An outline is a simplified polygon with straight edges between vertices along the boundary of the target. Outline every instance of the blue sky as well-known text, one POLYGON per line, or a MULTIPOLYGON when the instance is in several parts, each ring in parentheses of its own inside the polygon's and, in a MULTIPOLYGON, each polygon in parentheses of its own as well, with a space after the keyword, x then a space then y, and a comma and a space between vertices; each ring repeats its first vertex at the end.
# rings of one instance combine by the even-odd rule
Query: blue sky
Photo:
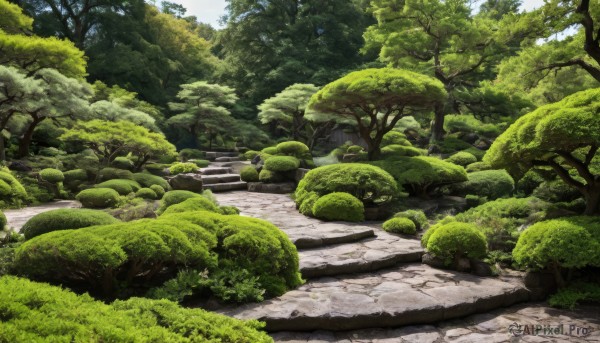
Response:
MULTIPOLYGON (((173 2, 181 4, 188 10, 187 15, 194 15, 198 17, 199 21, 211 24, 212 26, 217 28, 222 26, 219 23, 219 19, 225 12, 225 8, 226 4, 225 0, 170 0, 173 2)), ((522 8, 525 10, 530 10, 543 4, 543 0, 523 0, 522 8)))

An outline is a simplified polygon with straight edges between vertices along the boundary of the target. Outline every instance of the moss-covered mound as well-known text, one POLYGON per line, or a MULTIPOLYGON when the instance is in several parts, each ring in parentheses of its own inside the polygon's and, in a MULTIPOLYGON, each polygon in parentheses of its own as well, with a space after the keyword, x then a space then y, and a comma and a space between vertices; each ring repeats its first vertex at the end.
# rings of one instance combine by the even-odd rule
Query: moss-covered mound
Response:
POLYGON ((104 225, 117 223, 119 221, 107 213, 99 210, 83 209, 57 209, 35 215, 25 223, 21 230, 27 240, 37 236, 53 231, 77 229, 97 225, 104 225))

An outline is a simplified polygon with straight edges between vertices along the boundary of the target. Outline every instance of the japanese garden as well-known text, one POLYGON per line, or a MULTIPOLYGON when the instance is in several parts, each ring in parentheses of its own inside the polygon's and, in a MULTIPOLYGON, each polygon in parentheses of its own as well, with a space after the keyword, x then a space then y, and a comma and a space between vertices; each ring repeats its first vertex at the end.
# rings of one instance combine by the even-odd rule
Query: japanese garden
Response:
POLYGON ((188 10, 186 1, 103 0, 0 0, 0 342, 224 342, 600 342, 600 3, 587 0, 263 0, 223 0, 224 12, 217 25, 188 10))

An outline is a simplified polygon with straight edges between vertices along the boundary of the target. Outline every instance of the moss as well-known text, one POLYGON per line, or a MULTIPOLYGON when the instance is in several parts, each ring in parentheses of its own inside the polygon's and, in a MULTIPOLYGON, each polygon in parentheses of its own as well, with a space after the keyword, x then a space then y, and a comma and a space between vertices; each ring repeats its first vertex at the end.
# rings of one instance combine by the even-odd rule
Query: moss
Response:
POLYGON ((470 153, 468 152, 462 151, 454 154, 445 160, 448 162, 456 164, 465 167, 468 165, 472 164, 477 162, 477 157, 470 153))
POLYGON ((109 180, 96 185, 95 188, 108 188, 113 189, 121 195, 127 195, 131 193, 137 192, 141 187, 137 182, 132 180, 126 179, 112 179, 114 180, 109 180))
POLYGON ((27 192, 23 186, 12 174, 7 168, 0 168, 0 190, 0 208, 9 207, 19 207, 23 205, 28 196, 27 192))
POLYGON ((407 218, 399 217, 390 219, 383 223, 383 229, 388 232, 396 233, 401 234, 408 234, 412 235, 416 234, 417 229, 413 221, 407 218))
POLYGON ((172 165, 169 169, 171 175, 175 175, 185 173, 193 173, 197 172, 199 168, 196 164, 187 162, 189 163, 176 163, 172 165))
POLYGON ((296 158, 291 156, 273 156, 265 161, 264 169, 274 172, 285 172, 292 171, 298 169, 300 165, 300 161, 296 158))
POLYGON ((133 175, 132 179, 142 186, 148 188, 154 185, 158 185, 165 191, 170 189, 168 182, 163 178, 159 176, 154 175, 147 173, 137 173, 133 175))
POLYGON ((116 223, 119 221, 107 213, 99 210, 83 209, 57 209, 35 215, 25 223, 21 230, 27 240, 43 234, 55 231, 76 229, 98 225, 104 225, 116 223))
POLYGON ((332 221, 340 221, 359 222, 364 220, 364 206, 362 202, 351 194, 340 192, 335 192, 323 196, 316 200, 313 206, 312 212, 315 217, 320 219, 332 221))
POLYGON ((261 150, 262 155, 263 154, 272 155, 276 155, 278 152, 277 148, 275 147, 268 147, 261 150))
POLYGON ((153 185, 149 187, 149 188, 154 191, 157 197, 156 199, 162 199, 165 193, 165 189, 162 187, 158 185, 153 185))
POLYGON ((82 169, 76 169, 68 171, 67 171, 63 173, 64 177, 64 183, 69 183, 77 181, 84 181, 88 180, 88 176, 86 170, 82 169))
POLYGON ((390 131, 384 135, 381 145, 383 147, 391 145, 399 145, 409 147, 413 145, 409 141, 404 134, 398 131, 390 131))
POLYGON ((193 197, 176 204, 170 206, 162 213, 165 215, 174 213, 178 213, 196 211, 202 210, 219 213, 221 212, 219 208, 216 204, 209 200, 201 196, 197 197, 193 197))
POLYGON ((277 153, 282 154, 289 156, 294 156, 298 158, 301 158, 309 153, 309 148, 304 143, 296 141, 289 141, 280 143, 276 147, 277 153))
POLYGON ((356 145, 349 146, 346 152, 350 154, 356 154, 360 152, 364 151, 364 148, 360 146, 356 145))
POLYGON ((511 176, 504 170, 486 170, 484 171, 469 173, 467 182, 456 184, 451 187, 451 192, 461 195, 473 194, 479 196, 486 197, 491 200, 512 195, 514 188, 514 182, 511 176))
POLYGON ((205 158, 205 153, 202 151, 195 149, 191 149, 187 148, 189 149, 182 149, 179 153, 179 158, 180 160, 185 162, 191 159, 201 159, 205 158))
POLYGON ((162 198, 159 209, 157 211, 158 214, 160 214, 166 210, 170 206, 181 203, 188 199, 198 197, 202 197, 202 195, 194 192, 182 190, 176 190, 172 191, 166 192, 162 198))
POLYGON ((125 157, 117 157, 111 162, 111 166, 118 169, 127 170, 133 170, 134 166, 134 163, 129 158, 125 157))
POLYGON ((249 182, 255 182, 259 181, 259 174, 255 167, 249 166, 245 166, 240 172, 240 176, 242 181, 249 182))
POLYGON ((319 198, 320 197, 318 193, 314 192, 311 192, 305 196, 303 201, 302 202, 299 206, 299 212, 307 216, 314 216, 313 212, 313 208, 315 203, 319 198))
POLYGON ((387 145, 381 149, 381 159, 394 159, 398 157, 409 156, 407 157, 419 156, 424 155, 424 151, 418 149, 411 146, 407 146, 392 144, 394 145, 387 145))
POLYGON ((492 168, 490 165, 485 162, 475 162, 468 165, 467 164, 466 171, 469 173, 487 170, 491 170, 492 168))
POLYGON ((95 188, 81 191, 76 197, 77 200, 82 203, 83 208, 107 208, 115 206, 119 200, 119 193, 113 189, 107 188, 95 188))
POLYGON ((197 167, 201 168, 205 168, 209 166, 211 162, 207 160, 197 159, 191 159, 193 160, 188 160, 188 162, 194 163, 197 167))
POLYGON ((250 161, 254 159, 254 158, 260 154, 260 152, 252 150, 246 151, 243 155, 246 160, 250 160, 250 161))
POLYGON ((450 265, 455 262, 457 257, 465 257, 477 259, 481 259, 487 255, 487 244, 485 236, 472 224, 454 222, 445 224, 437 225, 430 228, 422 238, 422 244, 427 250, 435 256, 443 260, 446 265, 450 265))
POLYGON ((5 215, 1 210, 0 212, 0 231, 3 231, 5 228, 7 224, 7 219, 5 215))
POLYGON ((65 178, 64 174, 61 171, 57 169, 49 168, 47 168, 40 171, 40 177, 45 181, 52 183, 56 183, 63 182, 65 178))
POLYGON ((406 218, 412 221, 414 224, 417 230, 425 229, 428 225, 428 221, 426 216, 424 212, 420 210, 408 210, 400 212, 399 212, 394 215, 395 218, 406 218))
POLYGON ((264 167, 259 174, 259 181, 266 183, 274 183, 281 182, 285 180, 285 178, 281 173, 268 170, 264 167))
POLYGON ((141 188, 136 192, 135 196, 138 198, 146 199, 151 200, 155 200, 159 197, 158 196, 155 191, 149 188, 141 188))
POLYGON ((100 181, 106 181, 116 179, 126 179, 133 180, 133 174, 131 171, 114 168, 105 168, 101 170, 100 171, 98 176, 100 181))

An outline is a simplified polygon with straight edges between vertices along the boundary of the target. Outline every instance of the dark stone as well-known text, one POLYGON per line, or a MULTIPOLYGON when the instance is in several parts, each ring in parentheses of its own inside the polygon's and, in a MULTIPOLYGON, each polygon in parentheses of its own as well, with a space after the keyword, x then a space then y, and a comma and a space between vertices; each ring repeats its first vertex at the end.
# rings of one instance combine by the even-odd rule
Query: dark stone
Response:
POLYGON ((479 276, 486 277, 493 276, 493 272, 491 266, 485 262, 474 259, 470 259, 470 264, 471 272, 476 275, 479 276))
POLYGON ((173 177, 169 181, 171 187, 175 190, 186 190, 194 192, 202 192, 203 188, 202 176, 200 174, 190 173, 184 174, 179 174, 173 177))
POLYGON ((435 268, 446 269, 448 268, 445 265, 442 260, 434 256, 429 253, 426 253, 422 255, 421 262, 435 268))
POLYGON ((268 183, 255 182, 248 183, 248 192, 268 193, 279 194, 284 194, 293 193, 295 190, 295 185, 293 182, 279 183, 268 183))
POLYGON ((296 170, 294 179, 296 183, 299 183, 310 170, 311 169, 309 169, 300 168, 296 170))
POLYGON ((31 172, 32 170, 32 168, 28 166, 25 162, 19 161, 14 161, 8 166, 10 170, 21 172, 31 172))
POLYGON ((365 210, 364 213, 365 220, 370 221, 375 221, 379 219, 380 215, 380 209, 377 207, 368 207, 363 210, 365 210))
POLYGON ((460 257, 454 261, 454 264, 455 270, 462 272, 470 272, 471 270, 471 264, 468 258, 460 257))
POLYGON ((436 145, 431 145, 428 149, 428 155, 439 154, 441 153, 441 149, 436 145))
POLYGON ((261 156, 259 155, 261 154, 257 155, 251 160, 251 164, 256 165, 261 161, 261 156))
POLYGON ((529 270, 524 276, 523 280, 526 287, 531 291, 531 295, 534 300, 542 300, 547 298, 551 294, 555 293, 558 288, 553 274, 549 272, 545 271, 534 272, 529 270))
POLYGON ((492 143, 491 141, 486 139, 481 138, 475 142, 474 145, 477 148, 481 150, 488 150, 490 147, 492 143))
POLYGON ((479 137, 477 134, 473 133, 466 133, 460 137, 460 139, 470 144, 474 144, 479 138, 479 137))

